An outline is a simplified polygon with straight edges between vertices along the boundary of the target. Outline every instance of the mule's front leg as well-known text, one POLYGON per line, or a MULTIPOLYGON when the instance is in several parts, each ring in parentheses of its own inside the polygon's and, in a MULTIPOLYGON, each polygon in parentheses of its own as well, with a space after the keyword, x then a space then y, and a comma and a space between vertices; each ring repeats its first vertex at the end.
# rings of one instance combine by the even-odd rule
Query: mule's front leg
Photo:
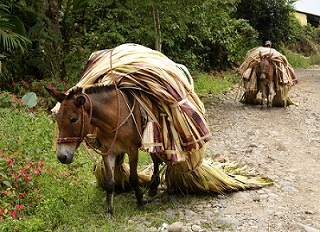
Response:
POLYGON ((115 155, 112 153, 111 153, 107 156, 103 156, 104 166, 105 164, 106 177, 106 181, 105 185, 106 189, 107 211, 106 209, 107 213, 108 213, 112 215, 114 210, 113 202, 114 190, 114 171, 115 159, 115 155))
POLYGON ((267 98, 267 105, 269 104, 268 100, 269 101, 267 93, 267 86, 264 85, 261 92, 262 102, 262 106, 260 107, 265 108, 266 104, 265 102, 267 98))
POLYGON ((268 107, 271 107, 273 105, 273 101, 275 96, 274 84, 273 81, 269 83, 269 87, 268 100, 268 107))
POLYGON ((156 154, 151 154, 152 160, 153 160, 153 164, 154 168, 153 173, 151 180, 152 181, 149 188, 149 197, 153 197, 157 194, 157 190, 158 186, 160 183, 159 169, 159 165, 161 161, 159 159, 156 154))

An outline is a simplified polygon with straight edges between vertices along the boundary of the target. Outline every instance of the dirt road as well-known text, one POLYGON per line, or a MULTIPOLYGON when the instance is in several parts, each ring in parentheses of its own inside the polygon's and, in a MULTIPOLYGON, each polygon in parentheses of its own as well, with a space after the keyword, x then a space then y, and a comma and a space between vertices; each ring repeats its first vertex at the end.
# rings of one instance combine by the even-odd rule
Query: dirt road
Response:
POLYGON ((225 158, 247 164, 251 168, 255 168, 256 172, 272 177, 275 181, 275 185, 258 190, 242 191, 228 195, 220 200, 218 213, 221 219, 220 223, 229 223, 233 228, 226 228, 217 231, 269 232, 292 231, 306 231, 311 232, 320 231, 320 70, 295 70, 299 83, 289 91, 289 96, 298 106, 292 105, 286 108, 273 108, 261 111, 260 106, 245 105, 235 101, 237 89, 233 89, 224 94, 219 96, 218 100, 207 107, 208 118, 214 138, 208 145, 208 154, 215 154, 213 158, 225 158))

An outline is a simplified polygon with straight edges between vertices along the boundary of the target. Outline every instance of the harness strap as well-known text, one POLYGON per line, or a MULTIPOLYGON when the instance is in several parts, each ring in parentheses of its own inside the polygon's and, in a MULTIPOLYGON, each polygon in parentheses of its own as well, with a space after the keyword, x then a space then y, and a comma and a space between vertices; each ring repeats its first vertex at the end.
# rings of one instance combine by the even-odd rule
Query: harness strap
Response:
MULTIPOLYGON (((120 128, 130 117, 131 116, 134 122, 138 133, 141 139, 142 137, 142 135, 140 130, 139 130, 137 122, 135 117, 134 116, 133 111, 136 105, 136 101, 137 101, 135 97, 134 96, 134 100, 132 108, 128 103, 127 101, 126 104, 129 110, 129 113, 127 117, 119 126, 120 128)), ((120 92, 122 95, 125 100, 124 94, 121 90, 120 92)))
POLYGON ((58 144, 71 142, 75 142, 80 141, 80 137, 67 137, 63 138, 57 138, 57 142, 58 144))

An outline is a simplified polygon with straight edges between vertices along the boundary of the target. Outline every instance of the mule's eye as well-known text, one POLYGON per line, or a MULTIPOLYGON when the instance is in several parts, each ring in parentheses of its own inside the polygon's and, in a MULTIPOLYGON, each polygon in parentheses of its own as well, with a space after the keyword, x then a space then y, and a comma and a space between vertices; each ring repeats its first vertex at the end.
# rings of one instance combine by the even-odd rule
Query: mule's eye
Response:
POLYGON ((73 124, 77 122, 79 120, 76 118, 71 118, 70 123, 73 124))

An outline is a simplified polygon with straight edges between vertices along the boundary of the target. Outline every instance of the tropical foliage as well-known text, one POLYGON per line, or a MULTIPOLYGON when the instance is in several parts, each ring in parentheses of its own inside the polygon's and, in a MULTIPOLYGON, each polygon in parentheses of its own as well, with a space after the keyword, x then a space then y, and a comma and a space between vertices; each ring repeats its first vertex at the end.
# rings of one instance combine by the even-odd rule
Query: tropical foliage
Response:
POLYGON ((9 7, 6 5, 0 4, 0 11, 1 15, 0 20, 0 32, 1 50, 3 51, 7 51, 7 52, 18 49, 22 52, 26 52, 27 50, 27 44, 31 42, 24 36, 26 36, 26 32, 23 24, 21 20, 16 16, 11 14, 9 7))
POLYGON ((89 54, 93 51, 100 49, 111 48, 123 43, 131 42, 140 44, 160 50, 177 62, 184 63, 190 70, 201 70, 222 69, 230 67, 239 61, 245 53, 245 47, 255 46, 257 34, 246 20, 233 18, 239 0, 224 1, 220 0, 198 2, 194 0, 182 1, 125 1, 115 0, 105 1, 87 0, 83 1, 77 0, 28 1, 0 0, 2 10, 0 25, 2 34, 10 38, 15 42, 10 45, 2 39, 0 45, 6 50, 1 50, 1 57, 6 57, 2 67, 8 71, 1 78, 0 88, 11 88, 4 85, 8 82, 17 81, 21 78, 28 80, 32 78, 40 79, 56 77, 61 77, 76 81, 89 54), (25 31, 16 31, 11 27, 2 25, 9 20, 17 28, 25 28, 25 31), (13 37, 13 31, 17 36, 13 37))
POLYGON ((246 1, 236 0, 207 0, 203 1, 189 0, 170 1, 146 0, 137 1, 129 0, 125 1, 117 0, 100 1, 94 0, 28 0, 0 0, 0 59, 1 63, 0 88, 10 90, 10 82, 18 82, 20 78, 30 81, 31 79, 40 80, 48 78, 58 78, 67 79, 71 84, 76 82, 89 55, 96 50, 116 47, 121 44, 130 42, 140 44, 161 51, 176 62, 185 64, 191 71, 200 71, 223 70, 239 65, 242 61, 246 52, 251 48, 262 44, 264 40, 271 39, 277 47, 287 46, 301 40, 305 45, 307 40, 302 37, 301 30, 311 32, 313 38, 316 38, 316 33, 308 27, 304 29, 294 20, 292 14, 294 0, 281 0, 277 1, 269 0, 246 1))
POLYGON ((8 59, 14 55, 24 53, 28 51, 28 46, 31 42, 26 36, 26 32, 23 24, 21 20, 10 12, 10 6, 6 5, 0 3, 0 75, 8 75, 10 72, 10 67, 6 66, 8 59))
POLYGON ((294 10, 293 4, 296 0, 276 0, 278 1, 270 0, 256 0, 254 1, 241 1, 236 14, 237 18, 247 19, 252 27, 259 32, 259 39, 262 41, 270 40, 273 41, 273 45, 279 48, 281 47, 282 43, 287 42, 292 37, 294 32, 292 27, 296 24, 293 14, 294 10))

